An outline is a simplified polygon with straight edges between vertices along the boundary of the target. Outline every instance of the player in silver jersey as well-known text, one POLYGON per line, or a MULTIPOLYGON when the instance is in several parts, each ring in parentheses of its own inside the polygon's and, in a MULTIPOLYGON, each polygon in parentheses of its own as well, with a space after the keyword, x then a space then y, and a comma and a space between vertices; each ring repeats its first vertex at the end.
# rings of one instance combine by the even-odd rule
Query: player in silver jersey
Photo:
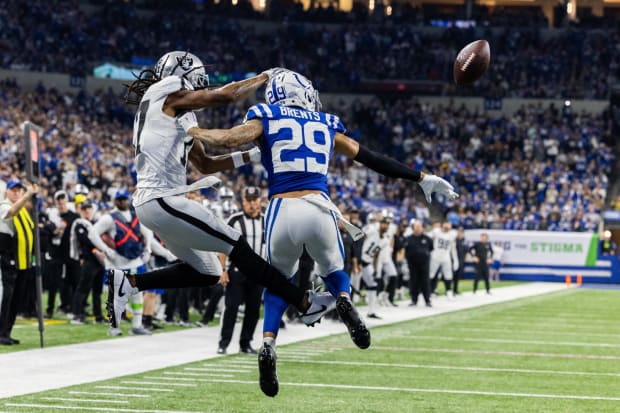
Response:
POLYGON ((168 248, 181 262, 136 276, 119 270, 111 270, 108 275, 110 290, 108 305, 111 326, 116 327, 129 296, 144 290, 214 285, 219 281, 222 269, 215 252, 225 253, 234 265, 254 281, 267 287, 302 312, 302 321, 311 326, 336 305, 332 295, 304 291, 289 283, 287 278, 253 251, 238 230, 228 226, 202 205, 186 198, 183 194, 209 185, 209 177, 187 186, 186 166, 189 160, 203 175, 238 167, 250 162, 257 150, 240 152, 214 157, 208 156, 202 143, 195 144, 187 132, 190 128, 197 129, 197 121, 193 110, 226 105, 247 98, 269 79, 269 71, 245 80, 231 83, 216 89, 208 89, 208 76, 200 59, 191 53, 175 51, 161 57, 153 70, 145 69, 129 87, 126 100, 128 104, 139 104, 135 119, 133 141, 136 154, 137 188, 134 194, 134 206, 141 223, 157 233, 168 248))
POLYGON ((453 274, 459 266, 459 262, 456 250, 456 231, 452 230, 452 224, 446 221, 439 227, 434 228, 430 235, 434 243, 434 247, 431 253, 430 266, 430 274, 432 285, 431 292, 435 291, 439 277, 437 272, 441 271, 444 280, 446 291, 447 298, 453 298, 453 292, 451 288, 451 283, 453 278, 453 274))

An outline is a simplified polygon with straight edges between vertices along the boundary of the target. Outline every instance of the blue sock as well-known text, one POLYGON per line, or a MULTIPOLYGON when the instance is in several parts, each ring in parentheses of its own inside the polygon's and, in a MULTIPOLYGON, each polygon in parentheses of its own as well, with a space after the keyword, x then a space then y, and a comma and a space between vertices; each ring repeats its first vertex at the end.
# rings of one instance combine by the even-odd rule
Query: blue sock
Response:
POLYGON ((264 314, 263 333, 268 332, 272 333, 277 336, 279 329, 282 317, 288 306, 285 300, 279 296, 274 294, 267 289, 264 291, 264 314))
POLYGON ((328 290, 334 297, 338 297, 339 293, 342 292, 350 293, 350 279, 348 274, 343 270, 337 270, 324 277, 323 278, 328 290))

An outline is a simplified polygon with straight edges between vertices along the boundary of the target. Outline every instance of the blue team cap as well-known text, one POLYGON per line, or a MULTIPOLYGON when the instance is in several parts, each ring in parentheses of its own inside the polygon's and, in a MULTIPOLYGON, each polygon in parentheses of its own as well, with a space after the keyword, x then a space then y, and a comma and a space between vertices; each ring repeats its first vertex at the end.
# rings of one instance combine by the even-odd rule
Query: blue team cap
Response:
POLYGON ((115 200, 120 199, 129 199, 130 197, 129 191, 125 190, 126 189, 122 189, 117 191, 114 198, 115 200))
POLYGON ((11 179, 7 182, 6 187, 7 191, 16 187, 20 187, 22 188, 24 187, 20 179, 11 179))

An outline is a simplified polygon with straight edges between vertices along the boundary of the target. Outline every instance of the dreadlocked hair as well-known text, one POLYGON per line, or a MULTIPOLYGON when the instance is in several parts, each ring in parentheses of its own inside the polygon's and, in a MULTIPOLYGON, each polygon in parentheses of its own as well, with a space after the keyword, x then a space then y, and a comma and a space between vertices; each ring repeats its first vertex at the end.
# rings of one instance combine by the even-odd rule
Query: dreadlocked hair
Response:
POLYGON ((151 69, 144 69, 137 75, 133 74, 136 79, 130 84, 122 84, 127 88, 127 92, 125 96, 125 103, 129 105, 139 105, 140 102, 147 89, 153 84, 161 80, 155 71, 151 69))

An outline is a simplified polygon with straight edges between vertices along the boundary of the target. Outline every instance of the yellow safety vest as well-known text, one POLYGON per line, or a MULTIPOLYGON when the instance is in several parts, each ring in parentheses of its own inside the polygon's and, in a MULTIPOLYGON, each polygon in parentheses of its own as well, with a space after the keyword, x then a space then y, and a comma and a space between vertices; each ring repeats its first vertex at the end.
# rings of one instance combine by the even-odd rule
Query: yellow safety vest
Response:
POLYGON ((22 208, 13 218, 13 222, 15 227, 17 242, 17 270, 24 270, 32 267, 32 256, 34 240, 34 224, 26 208, 22 208))

